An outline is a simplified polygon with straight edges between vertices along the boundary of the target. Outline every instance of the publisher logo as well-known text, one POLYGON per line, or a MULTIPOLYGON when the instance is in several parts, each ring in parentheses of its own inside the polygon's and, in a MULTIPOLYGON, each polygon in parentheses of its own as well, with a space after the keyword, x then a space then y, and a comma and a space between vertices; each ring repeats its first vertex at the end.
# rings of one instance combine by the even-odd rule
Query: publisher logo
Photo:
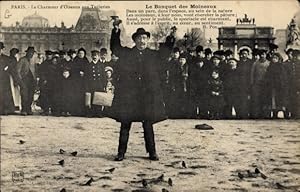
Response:
POLYGON ((24 180, 24 172, 22 171, 13 171, 12 174, 12 181, 15 182, 23 182, 24 180))

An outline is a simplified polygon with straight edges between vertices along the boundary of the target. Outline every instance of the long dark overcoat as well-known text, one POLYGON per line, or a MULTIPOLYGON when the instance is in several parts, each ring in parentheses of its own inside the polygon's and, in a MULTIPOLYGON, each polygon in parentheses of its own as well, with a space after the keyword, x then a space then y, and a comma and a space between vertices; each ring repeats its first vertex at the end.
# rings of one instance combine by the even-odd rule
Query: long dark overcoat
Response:
POLYGON ((11 88, 10 79, 10 75, 15 76, 14 70, 14 66, 16 62, 16 61, 5 55, 0 55, 0 115, 6 113, 13 113, 15 109, 12 93, 11 88))
POLYGON ((120 122, 124 122, 128 121, 133 122, 139 122, 148 121, 155 123, 166 119, 164 106, 163 95, 161 88, 162 75, 163 71, 160 62, 158 52, 147 48, 146 50, 140 51, 135 47, 131 48, 122 48, 118 51, 119 61, 118 65, 115 68, 115 94, 112 105, 112 112, 111 117, 120 122))

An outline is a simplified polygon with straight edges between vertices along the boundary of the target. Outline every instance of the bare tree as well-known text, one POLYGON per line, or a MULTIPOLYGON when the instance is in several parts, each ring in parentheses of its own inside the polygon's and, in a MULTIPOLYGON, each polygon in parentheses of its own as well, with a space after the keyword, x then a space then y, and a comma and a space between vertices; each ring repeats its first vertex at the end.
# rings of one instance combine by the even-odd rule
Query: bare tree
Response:
POLYGON ((193 28, 191 31, 186 33, 183 38, 182 38, 178 40, 176 45, 184 50, 188 48, 194 49, 199 45, 205 46, 207 43, 204 34, 201 29, 197 28, 193 28))
POLYGON ((153 40, 155 41, 153 42, 159 42, 163 40, 161 39, 165 40, 166 36, 168 36, 171 30, 172 25, 170 24, 160 24, 156 26, 155 29, 151 32, 153 40))

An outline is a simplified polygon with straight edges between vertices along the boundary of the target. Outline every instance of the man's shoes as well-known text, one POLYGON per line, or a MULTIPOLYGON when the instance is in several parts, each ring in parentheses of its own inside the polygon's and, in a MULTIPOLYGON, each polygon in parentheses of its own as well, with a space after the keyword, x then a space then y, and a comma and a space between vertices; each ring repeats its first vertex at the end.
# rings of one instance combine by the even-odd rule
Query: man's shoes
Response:
POLYGON ((27 116, 27 112, 21 112, 22 117, 23 116, 27 116))
POLYGON ((122 161, 124 158, 124 154, 122 153, 117 153, 119 154, 115 157, 114 161, 122 161))
POLYGON ((32 111, 28 111, 27 114, 29 115, 33 115, 33 112, 32 111))
POLYGON ((149 155, 149 159, 153 161, 158 161, 159 159, 158 155, 155 153, 150 153, 149 155))

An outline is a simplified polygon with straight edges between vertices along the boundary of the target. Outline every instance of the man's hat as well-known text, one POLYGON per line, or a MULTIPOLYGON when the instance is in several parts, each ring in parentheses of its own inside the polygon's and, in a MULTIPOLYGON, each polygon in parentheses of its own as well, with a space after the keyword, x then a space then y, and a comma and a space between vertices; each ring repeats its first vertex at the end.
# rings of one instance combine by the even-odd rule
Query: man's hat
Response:
POLYGON ((65 55, 66 53, 66 51, 64 50, 60 50, 59 53, 59 55, 65 55))
POLYGON ((92 50, 91 53, 92 55, 96 54, 100 54, 100 51, 98 50, 92 50))
POLYGON ((221 57, 218 55, 213 55, 211 59, 211 60, 216 59, 221 60, 221 57))
POLYGON ((228 56, 233 55, 233 51, 229 49, 227 49, 224 54, 226 55, 224 56, 228 56))
POLYGON ((53 51, 52 55, 53 53, 53 57, 59 57, 60 53, 59 55, 59 51, 53 51))
POLYGON ((176 31, 177 29, 177 27, 176 26, 172 26, 171 29, 172 30, 176 31))
POLYGON ((69 49, 67 53, 69 54, 67 55, 70 55, 74 53, 75 53, 77 52, 73 49, 69 49))
POLYGON ((290 54, 288 53, 295 51, 291 48, 288 49, 284 52, 287 54, 290 54))
POLYGON ((259 49, 258 51, 259 55, 266 53, 267 53, 267 50, 265 49, 259 49))
POLYGON ((19 53, 19 49, 15 48, 12 48, 10 51, 11 56, 12 55, 16 55, 15 54, 19 53))
POLYGON ((207 55, 212 54, 212 50, 209 48, 206 48, 204 51, 206 56, 207 55))
POLYGON ((203 51, 203 46, 199 45, 196 47, 196 52, 198 53, 203 51))
POLYGON ((220 56, 225 55, 225 52, 222 50, 218 50, 216 51, 212 54, 220 56))
POLYGON ((179 55, 181 56, 178 58, 183 58, 187 59, 189 57, 187 53, 183 53, 179 55))
POLYGON ((300 55, 300 50, 296 49, 294 49, 292 53, 293 57, 298 57, 296 56, 300 55))
POLYGON ((269 46, 270 51, 271 50, 278 49, 278 45, 274 44, 275 43, 270 43, 269 46))
POLYGON ((138 28, 134 34, 133 32, 132 39, 135 40, 137 36, 141 35, 145 35, 143 34, 147 35, 148 38, 150 38, 150 32, 146 31, 144 28, 138 28))
POLYGON ((28 49, 24 51, 26 52, 36 52, 34 48, 35 47, 30 46, 27 48, 28 49))
POLYGON ((240 54, 245 51, 248 53, 251 52, 246 48, 244 48, 240 50, 239 53, 240 54))
POLYGON ((118 16, 111 16, 112 20, 114 20, 113 24, 114 26, 117 25, 117 26, 121 24, 122 22, 122 20, 118 18, 120 17, 118 16))
POLYGON ((101 54, 107 54, 107 49, 105 48, 101 48, 100 51, 101 54))
POLYGON ((52 58, 52 60, 55 59, 59 58, 59 55, 58 54, 54 54, 52 58))
POLYGON ((45 50, 45 54, 48 55, 52 55, 54 53, 50 50, 45 50))
POLYGON ((189 53, 195 51, 192 47, 188 47, 190 48, 187 48, 187 52, 189 53))
POLYGON ((78 52, 83 51, 85 54, 86 56, 86 50, 82 47, 80 48, 79 48, 77 52, 80 53, 78 52))
POLYGON ((280 62, 281 61, 283 60, 283 59, 280 53, 276 53, 272 54, 271 58, 276 57, 278 57, 280 62))
POLYGON ((6 48, 5 47, 3 42, 0 42, 0 49, 6 48))
POLYGON ((180 52, 180 49, 178 47, 174 47, 176 48, 173 48, 173 53, 178 52, 180 52))
POLYGON ((238 60, 234 58, 229 58, 227 61, 227 62, 232 61, 238 62, 238 60))
POLYGON ((104 70, 105 70, 105 72, 109 71, 113 72, 113 68, 109 66, 106 66, 104 70))

